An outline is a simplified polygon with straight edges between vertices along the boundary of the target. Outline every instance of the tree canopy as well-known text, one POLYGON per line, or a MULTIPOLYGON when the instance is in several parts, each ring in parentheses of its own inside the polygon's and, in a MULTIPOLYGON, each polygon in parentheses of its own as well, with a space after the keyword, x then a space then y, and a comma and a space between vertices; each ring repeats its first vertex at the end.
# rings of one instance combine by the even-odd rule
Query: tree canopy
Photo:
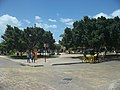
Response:
POLYGON ((50 31, 46 31, 42 28, 38 27, 28 27, 23 30, 21 30, 17 27, 12 27, 11 25, 7 25, 7 27, 4 34, 0 37, 2 37, 4 41, 1 44, 1 48, 2 48, 6 47, 7 51, 14 50, 20 51, 20 52, 28 50, 33 50, 35 48, 39 49, 43 49, 44 47, 44 43, 47 43, 49 45, 49 49, 53 49, 54 47, 55 39, 54 41, 53 36, 51 32, 50 31))
POLYGON ((66 49, 78 47, 84 47, 89 48, 100 49, 102 47, 107 47, 110 51, 112 48, 119 49, 120 43, 120 18, 118 17, 108 19, 102 16, 97 18, 98 19, 92 18, 87 17, 89 16, 85 16, 82 20, 78 21, 75 21, 73 24, 73 28, 65 28, 64 32, 65 33, 60 36, 62 36, 62 40, 60 42, 62 45, 66 47, 66 49))

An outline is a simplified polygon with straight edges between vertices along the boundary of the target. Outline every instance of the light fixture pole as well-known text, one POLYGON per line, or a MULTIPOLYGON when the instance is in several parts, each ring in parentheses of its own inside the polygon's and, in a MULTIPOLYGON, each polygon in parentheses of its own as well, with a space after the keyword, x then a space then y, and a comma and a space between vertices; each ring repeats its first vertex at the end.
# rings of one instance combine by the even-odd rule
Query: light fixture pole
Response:
POLYGON ((46 61, 46 50, 48 46, 48 44, 46 43, 44 44, 45 52, 45 63, 46 61))

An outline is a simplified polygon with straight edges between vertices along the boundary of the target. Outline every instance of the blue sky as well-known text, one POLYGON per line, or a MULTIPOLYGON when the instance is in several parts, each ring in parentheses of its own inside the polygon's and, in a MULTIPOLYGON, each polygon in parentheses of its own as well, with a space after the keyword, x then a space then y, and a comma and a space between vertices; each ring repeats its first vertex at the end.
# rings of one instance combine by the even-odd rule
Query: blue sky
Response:
POLYGON ((6 24, 9 24, 13 26, 17 26, 22 29, 27 27, 28 26, 32 26, 35 24, 39 27, 41 27, 48 31, 50 30, 53 34, 54 38, 55 38, 56 42, 58 42, 60 38, 59 36, 64 32, 65 27, 72 27, 73 22, 77 20, 81 20, 83 17, 84 16, 88 16, 91 18, 96 18, 101 16, 105 16, 107 18, 112 18, 116 16, 119 16, 120 18, 120 0, 80 0, 0 0, 0 34, 1 36, 4 32, 6 27, 6 24))

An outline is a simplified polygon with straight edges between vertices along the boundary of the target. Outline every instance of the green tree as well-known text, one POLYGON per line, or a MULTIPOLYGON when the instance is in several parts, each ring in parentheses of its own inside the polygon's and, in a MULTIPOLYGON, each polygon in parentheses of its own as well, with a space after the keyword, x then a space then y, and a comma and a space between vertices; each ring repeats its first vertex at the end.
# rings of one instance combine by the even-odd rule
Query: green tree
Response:
POLYGON ((33 50, 35 48, 40 49, 44 49, 44 43, 48 43, 49 44, 49 48, 52 49, 54 48, 55 39, 54 41, 53 36, 51 32, 50 31, 46 31, 42 28, 38 27, 28 27, 23 30, 21 30, 17 27, 12 27, 9 25, 8 24, 4 35, 2 35, 2 39, 3 38, 7 48, 8 48, 8 51, 12 50, 13 52, 13 50, 22 52, 28 50, 33 50))
POLYGON ((65 28, 65 31, 63 35, 62 33, 62 37, 63 37, 61 42, 60 43, 67 48, 67 49, 77 47, 75 48, 80 47, 92 48, 97 49, 97 51, 102 47, 107 47, 109 51, 110 50, 113 48, 114 48, 118 49, 120 44, 120 18, 118 17, 116 17, 112 19, 106 19, 106 18, 102 16, 97 18, 98 19, 92 18, 91 19, 87 16, 85 16, 82 20, 78 21, 76 21, 74 22, 72 30, 71 28, 65 28))
POLYGON ((64 46, 65 46, 67 50, 71 47, 73 47, 74 43, 73 45, 73 34, 71 28, 69 28, 67 27, 64 32, 64 34, 61 42, 60 43, 64 46))
POLYGON ((8 24, 4 35, 2 35, 2 37, 4 40, 4 42, 6 46, 7 51, 12 51, 17 50, 21 52, 23 52, 26 48, 23 42, 23 37, 22 39, 23 34, 23 31, 16 27, 12 27, 9 25, 8 24))
POLYGON ((55 49, 55 44, 54 46, 55 40, 54 38, 53 40, 53 35, 50 31, 46 31, 43 35, 43 43, 47 43, 50 50, 51 49, 55 49))

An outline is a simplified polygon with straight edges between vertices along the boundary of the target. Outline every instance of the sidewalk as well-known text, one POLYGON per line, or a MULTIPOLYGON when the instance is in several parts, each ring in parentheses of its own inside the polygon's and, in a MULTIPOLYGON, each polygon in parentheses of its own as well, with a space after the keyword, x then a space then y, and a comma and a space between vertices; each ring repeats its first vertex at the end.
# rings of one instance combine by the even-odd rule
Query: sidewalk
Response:
POLYGON ((13 59, 6 56, 0 56, 1 58, 5 58, 15 62, 21 63, 19 64, 23 66, 40 67, 43 66, 48 66, 63 65, 78 64, 82 62, 79 57, 82 55, 79 54, 63 54, 55 58, 46 58, 46 62, 45 63, 45 58, 38 58, 36 62, 34 63, 32 63, 32 61, 29 63, 28 64, 26 59, 13 59))

